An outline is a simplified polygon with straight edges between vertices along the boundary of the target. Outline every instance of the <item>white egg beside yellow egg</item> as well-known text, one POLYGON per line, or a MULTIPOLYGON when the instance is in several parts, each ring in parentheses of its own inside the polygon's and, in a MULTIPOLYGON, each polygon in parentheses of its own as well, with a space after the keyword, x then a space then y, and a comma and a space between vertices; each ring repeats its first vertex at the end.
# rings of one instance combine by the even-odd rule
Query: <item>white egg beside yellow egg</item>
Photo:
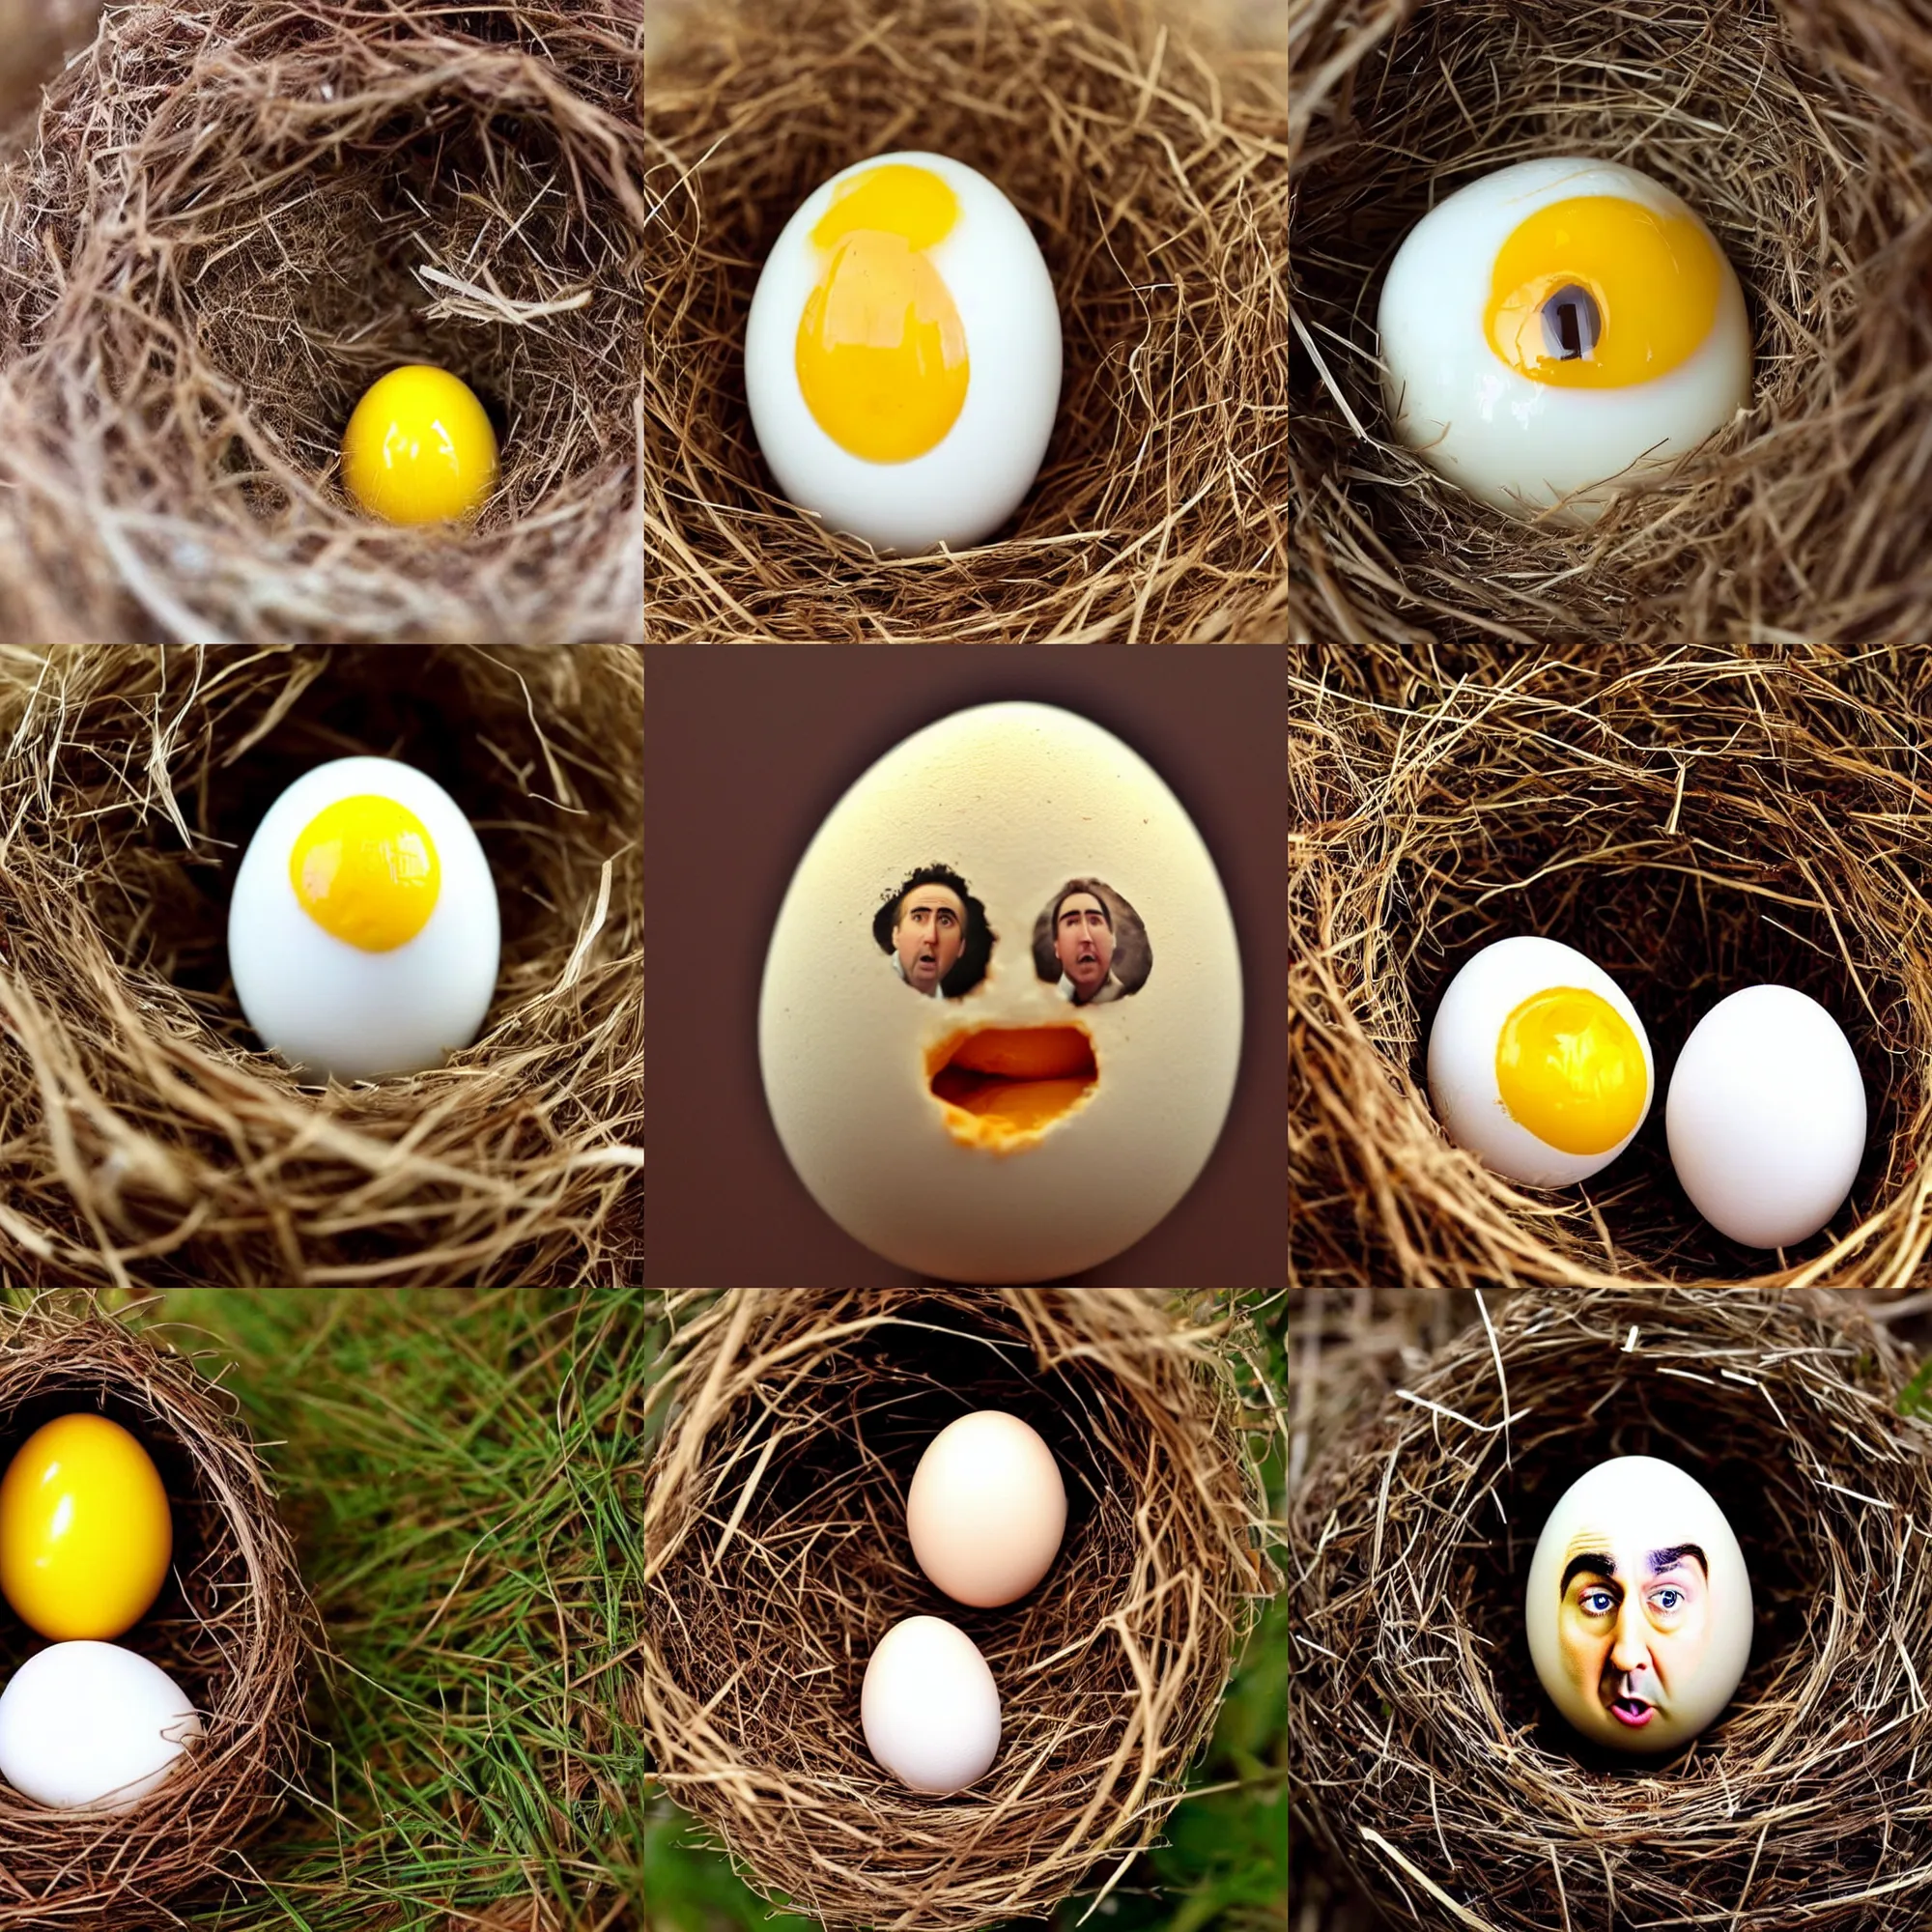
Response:
POLYGON ((1749 404, 1752 349, 1749 323, 1736 274, 1701 218, 1669 188, 1632 168, 1584 156, 1527 160, 1478 180, 1443 200, 1407 235, 1386 273, 1378 313, 1384 402, 1398 438, 1451 482, 1494 508, 1527 519, 1569 497, 1551 521, 1584 526, 1600 517, 1617 489, 1651 479, 1749 404))
POLYGON ((1214 864, 1192 822, 1160 777, 1122 740, 1076 714, 1034 702, 999 702, 957 712, 908 737, 857 780, 821 825, 796 869, 774 923, 759 998, 758 1051, 772 1120, 795 1171, 825 1211, 857 1239, 906 1268, 969 1283, 1040 1282, 1091 1267, 1128 1246, 1162 1219, 1192 1184, 1213 1150, 1232 1097, 1241 1041, 1241 973, 1236 930, 1214 864), (924 996, 897 973, 874 923, 881 905, 913 869, 938 862, 961 876, 995 935, 985 976, 960 998, 924 996), (1033 946, 1069 879, 1096 877, 1135 909, 1153 961, 1138 990, 1076 1002, 1033 946), (948 1097, 954 1068, 974 1064, 987 1090, 962 1105, 948 1097), (1068 1074, 1062 1047, 1081 1057, 1084 1072, 1068 1074))
POLYGON ((938 154, 900 151, 857 162, 820 185, 791 216, 765 261, 747 320, 745 387, 758 444, 782 493, 835 528, 896 553, 965 548, 990 535, 1017 507, 1039 469, 1055 421, 1062 372, 1062 334, 1053 285, 1032 230, 1004 193, 977 170, 938 154))
POLYGON ((875 1760, 911 1789, 943 1796, 969 1787, 991 1769, 1001 1737, 1001 1706, 997 1686, 982 1653, 959 1628, 935 1616, 917 1616, 902 1620, 888 1631, 869 1659, 862 1686, 861 1719, 867 1746, 875 1760))
POLYGON ((317 766, 293 782, 271 805, 248 844, 233 891, 227 934, 237 1001, 266 1045, 313 1077, 368 1078, 427 1068, 474 1039, 490 1005, 499 960, 499 912, 495 883, 473 828, 447 791, 423 772, 394 759, 355 755, 317 766))
POLYGON ((1493 943, 1472 956, 1450 981, 1431 1026, 1426 1070, 1432 1102, 1451 1140, 1507 1178, 1534 1186, 1566 1186, 1587 1179, 1615 1159, 1640 1127, 1652 1102, 1655 1075, 1650 1043, 1634 1009, 1611 977, 1580 952, 1548 938, 1523 934, 1493 943))
POLYGON ((937 1435, 921 1457, 906 1499, 907 1533, 916 1559, 927 1578, 956 1602, 983 1608, 1007 1605, 1029 1593, 1046 1576, 1060 1548, 1066 1519, 1066 1496, 1056 1460, 1045 1442, 1030 1425, 1004 1410, 977 1410, 956 1419, 937 1435))
POLYGON ((0 1694, 0 1776, 24 1797, 54 1809, 106 1812, 128 1810, 166 1779, 204 1726, 191 1702, 160 1667, 132 1651, 105 1641, 80 1640, 51 1644, 22 1662, 0 1694))

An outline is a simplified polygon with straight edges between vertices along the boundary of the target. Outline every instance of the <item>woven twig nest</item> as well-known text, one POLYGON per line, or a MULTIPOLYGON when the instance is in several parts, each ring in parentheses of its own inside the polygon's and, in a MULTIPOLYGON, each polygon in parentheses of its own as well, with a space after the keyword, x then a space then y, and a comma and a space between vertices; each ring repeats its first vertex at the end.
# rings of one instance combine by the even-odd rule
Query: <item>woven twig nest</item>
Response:
POLYGON ((832 1926, 967 1929, 1045 1908, 1073 1889, 1103 1855, 1120 1866, 1155 1836, 1205 1740, 1258 1600, 1278 1582, 1261 1529, 1265 1514, 1232 1373, 1240 1335, 1180 1326, 1161 1297, 1139 1291, 733 1291, 689 1322, 659 1390, 675 1402, 646 1479, 639 1696, 656 1777, 723 1841, 761 1891, 781 1891, 832 1926), (1008 1408, 1038 1430, 1059 1461, 1069 1497, 1065 1542, 1045 1580, 1015 1605, 975 1610, 942 1596, 915 1565, 905 1537, 904 1495, 923 1448, 947 1422, 977 1408, 1008 1408), (945 1617, 980 1645, 1002 1690, 1003 1737, 992 1772, 955 1798, 915 1795, 871 1760, 859 1722, 861 1684, 871 1651, 897 1621, 918 1613, 945 1617))
POLYGON ((1932 122, 1932 47, 1920 11, 1889 0, 1719 0, 1696 8, 1525 6, 1521 0, 1289 0, 1294 36, 1296 186, 1291 241, 1296 321, 1308 330, 1293 385, 1292 506, 1299 538, 1299 630, 1364 664, 1588 638, 1665 650, 1685 640, 1919 646, 1925 634, 1923 570, 1932 526, 1921 453, 1932 431, 1932 318, 1918 295, 1932 267, 1932 234, 1922 220, 1922 157, 1932 122), (1706 218, 1741 278, 1756 339, 1751 409, 1654 493, 1631 495, 1590 532, 1520 523, 1478 505, 1391 440, 1377 370, 1376 314, 1382 275, 1406 233, 1430 208, 1477 176, 1536 156, 1599 155, 1662 179, 1706 218))
POLYGON ((14 1123, 0 1151, 0 1284, 8 1286, 580 1286, 634 1279, 642 1250, 641 662, 634 646, 169 650, 0 647, 0 807, 9 829, 0 857, 0 1114, 14 1123), (271 801, 306 768, 353 752, 395 755, 429 772, 477 827, 502 908, 502 966, 481 1037, 438 1070, 355 1085, 309 1086, 259 1044, 233 995, 227 961, 227 898, 248 839, 271 801))
POLYGON ((213 0, 111 6, 93 45, 49 90, 31 146, 0 171, 0 638, 40 642, 616 641, 639 637, 643 560, 638 509, 641 193, 637 97, 643 29, 635 4, 376 4, 376 0, 213 0), (502 482, 473 530, 391 527, 354 509, 337 480, 342 433, 360 394, 391 366, 434 362, 462 375, 493 415, 502 453, 502 482))
MULTIPOLYGON (((226 1881, 248 1882, 245 1842, 277 1810, 301 1759, 303 1681, 317 1634, 266 1469, 228 1394, 170 1348, 104 1317, 45 1301, 0 1317, 0 1468, 33 1431, 61 1413, 102 1412, 134 1434, 155 1463, 169 1494, 175 1542, 171 1575, 154 1607, 118 1642, 162 1668, 201 1713, 205 1734, 156 1790, 128 1811, 96 1815, 46 1810, 0 1785, 0 1927, 99 1926, 102 1932, 135 1932, 178 1922, 168 1906, 226 1881)), ((7 1677, 46 1642, 0 1607, 0 1669, 7 1677)))
POLYGON ((1499 1280, 1580 1283, 1611 1276, 1894 1286, 1915 1279, 1932 1243, 1932 1122, 1922 1071, 1932 1061, 1932 918, 1914 824, 1926 801, 1906 744, 1918 696, 1867 674, 1862 695, 1795 667, 1684 654, 1627 673, 1534 664, 1489 686, 1464 685, 1403 712, 1345 699, 1314 702, 1294 759, 1306 830, 1292 845, 1291 893, 1298 943, 1290 975, 1292 1097, 1297 1138, 1293 1244, 1304 1270, 1374 1275, 1425 1289, 1499 1280), (1550 1192, 1521 1188, 1449 1143, 1431 1109, 1424 1073, 1427 1035, 1444 985, 1481 945, 1527 931, 1574 944, 1617 979, 1642 1016, 1657 1061, 1656 1099, 1635 1142, 1590 1183, 1550 1192), (1665 1142, 1663 1098, 1677 1053, 1695 1022, 1727 993, 1765 980, 1801 987, 1834 1014, 1857 1052, 1868 1097, 1867 1150, 1849 1201, 1824 1232, 1780 1255, 1735 1245, 1702 1220, 1677 1182, 1665 1142))
POLYGON ((1719 1924, 1742 1932, 1880 1932, 1923 1924, 1932 1882, 1932 1820, 1914 1794, 1932 1750, 1932 1574, 1919 1549, 1932 1502, 1932 1430, 1896 1415, 1898 1351, 1851 1306, 1829 1294, 1724 1290, 1601 1290, 1524 1293, 1446 1349, 1406 1392, 1330 1447, 1290 1507, 1293 1614, 1290 1693, 1292 1803, 1369 1893, 1400 1923, 1471 1932, 1548 1932, 1559 1926, 1719 1924), (1564 1488, 1601 1459, 1649 1453, 1683 1465, 1713 1492, 1741 1539, 1757 1617, 1749 1668, 1725 1714, 1682 1752, 1662 1761, 1595 1759, 1579 1749, 1540 1690, 1523 1630, 1522 1581, 1545 1519, 1564 1488))
POLYGON ((1211 29, 1208 8, 1135 0, 905 0, 885 27, 869 0, 738 0, 689 8, 685 33, 654 34, 644 90, 646 142, 644 496, 648 641, 1279 642, 1287 618, 1284 434, 1289 327, 1282 269, 1287 221, 1285 58, 1277 39, 1238 52, 1211 29), (1011 199, 1039 241, 1060 304, 1065 353, 1059 414, 1040 475, 1009 526, 965 554, 880 560, 867 544, 831 533, 781 498, 758 452, 743 386, 744 324, 760 270, 782 226, 816 186, 858 159, 903 149, 944 153, 980 171, 1011 199))

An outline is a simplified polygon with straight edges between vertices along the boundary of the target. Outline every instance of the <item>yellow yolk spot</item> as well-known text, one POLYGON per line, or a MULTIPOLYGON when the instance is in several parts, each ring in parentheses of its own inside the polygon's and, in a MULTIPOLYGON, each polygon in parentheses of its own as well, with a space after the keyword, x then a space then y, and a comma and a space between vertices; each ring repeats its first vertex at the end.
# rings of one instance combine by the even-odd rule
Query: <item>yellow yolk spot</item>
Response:
POLYGON ((949 1133, 959 1143, 1004 1153, 1036 1141, 1046 1126, 1083 1102, 1098 1079, 1091 1037, 1081 1027, 1058 1025, 1023 1028, 985 1028, 953 1034, 926 1052, 929 1091, 941 1101, 949 1133))
POLYGON ((1527 217, 1506 238, 1495 259, 1485 320, 1490 346, 1508 366, 1532 381, 1562 387, 1615 388, 1649 382, 1681 365, 1701 346, 1715 325, 1723 273, 1722 259, 1702 224, 1689 213, 1662 214, 1635 201, 1612 195, 1585 195, 1550 203, 1527 217))
POLYGON ((350 419, 343 444, 345 489, 365 512, 395 524, 414 525, 473 518, 497 483, 497 444, 490 419, 473 392, 456 375, 428 365, 407 365, 385 374, 363 396, 350 419))
POLYGON ((147 1451, 131 1434, 103 1416, 82 1412, 57 1417, 37 1430, 15 1453, 0 1485, 0 1588, 17 1614, 40 1634, 57 1640, 110 1639, 122 1634, 147 1612, 165 1582, 172 1554, 171 1514, 165 1488, 147 1451))
POLYGON ((1642 1047, 1631 1026, 1609 1003, 1592 990, 1550 986, 1529 996, 1509 1012, 1498 1037, 1496 1070, 1499 1093, 1509 1116, 1544 1144, 1570 1154, 1592 1155, 1613 1149, 1636 1126, 1648 1096, 1648 1078, 1642 1047))
POLYGON ((391 798, 364 794, 338 799, 322 810, 301 831, 291 849, 290 875, 298 901, 315 922, 333 936, 366 952, 389 952, 416 936, 434 912, 440 889, 440 866, 436 848, 424 824, 406 807, 391 798))
POLYGON ((825 434, 851 454, 881 465, 908 461, 939 444, 963 409, 970 373, 963 325, 950 289, 926 251, 951 231, 959 216, 953 188, 929 169, 891 162, 841 182, 829 208, 812 229, 811 240, 822 254, 818 275, 802 311, 794 356, 802 396, 825 434))

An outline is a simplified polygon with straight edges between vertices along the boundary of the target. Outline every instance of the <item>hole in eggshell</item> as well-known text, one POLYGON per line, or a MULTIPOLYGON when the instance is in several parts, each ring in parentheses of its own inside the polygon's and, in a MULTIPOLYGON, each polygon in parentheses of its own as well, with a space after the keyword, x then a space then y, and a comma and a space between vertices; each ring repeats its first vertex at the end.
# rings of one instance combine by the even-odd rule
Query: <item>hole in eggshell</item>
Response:
POLYGON ((1083 1103, 1098 1080, 1092 1037, 1079 1026, 1054 1025, 1017 1028, 988 1027, 954 1033, 926 1052, 929 1091, 940 1100, 948 1131, 960 1143, 1005 1152, 1036 1142, 1049 1124, 1083 1103))

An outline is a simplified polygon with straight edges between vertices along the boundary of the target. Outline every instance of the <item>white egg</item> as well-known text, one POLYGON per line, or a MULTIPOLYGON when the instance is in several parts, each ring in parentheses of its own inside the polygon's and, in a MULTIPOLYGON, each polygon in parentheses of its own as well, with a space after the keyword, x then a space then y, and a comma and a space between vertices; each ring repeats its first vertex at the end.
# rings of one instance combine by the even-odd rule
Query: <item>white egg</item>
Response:
POLYGON ((944 1619, 923 1615, 902 1620, 888 1631, 868 1661, 862 1689, 862 1725, 871 1755, 911 1789, 937 1794, 951 1794, 972 1785, 989 1770, 997 1754, 1001 1733, 1001 1707, 997 1687, 983 1655, 965 1634, 944 1619))
POLYGON ((53 1644, 23 1662, 0 1695, 0 1774, 21 1796, 54 1808, 112 1812, 130 1808, 163 1782, 203 1725, 190 1702, 163 1670, 140 1655, 110 1642, 80 1640, 53 1644))
POLYGON ((1049 705, 1007 701, 960 711, 915 733, 864 773, 824 820, 797 867, 773 926, 759 999, 759 1057, 772 1118, 792 1166, 827 1213, 857 1239, 909 1269, 972 1283, 1040 1282, 1091 1267, 1138 1240, 1179 1201, 1210 1155, 1233 1094, 1241 1036, 1241 976, 1234 923, 1211 857, 1176 797, 1138 753, 1092 722, 1049 705), (907 882, 938 867, 955 881, 929 891, 907 882), (963 921, 965 932, 927 925, 927 915, 963 921), (973 951, 974 934, 990 931, 990 957, 973 951))
POLYGON ((1628 1145, 1649 1112, 1655 1067, 1645 1030, 1630 1001, 1610 977, 1579 951, 1545 937, 1523 935, 1493 942, 1470 958, 1449 983, 1432 1024, 1427 1050, 1428 1082, 1434 1107, 1450 1138, 1502 1175, 1533 1186, 1569 1186, 1602 1170, 1628 1145))
POLYGON ((1020 1418, 1000 1410, 977 1410, 956 1419, 937 1435, 921 1457, 906 1499, 907 1535, 916 1560, 928 1579, 956 1602, 981 1607, 1005 1605, 1027 1594, 1046 1576, 1060 1548, 1067 1516, 1065 1492, 1055 1457, 1039 1435, 1020 1418))
POLYGON ((490 1005, 499 960, 499 914, 495 883, 473 828, 449 794, 426 774, 393 759, 353 755, 312 768, 275 799, 249 842, 235 883, 227 933, 237 1000, 263 1042, 313 1077, 372 1078, 429 1067, 474 1039, 490 1005))
POLYGON ((1826 1226, 1847 1199, 1866 1143, 1866 1096, 1855 1054, 1833 1016, 1816 1001, 1790 986, 1762 983, 1732 993, 1704 1015, 1689 1037, 1672 1072, 1665 1106, 1666 1138, 1677 1177, 1699 1213, 1722 1234, 1747 1246, 1770 1250, 1801 1242, 1826 1226))
POLYGON ((835 528, 896 553, 966 548, 989 536, 1016 508, 1037 475, 1053 429, 1062 374, 1062 333, 1052 280, 1028 224, 999 188, 974 169, 936 153, 897 152, 856 162, 819 186, 791 216, 764 263, 747 322, 745 391, 759 446, 783 494, 835 528))
POLYGON ((1522 162, 1478 180, 1443 200, 1406 236, 1386 275, 1378 311, 1384 400, 1398 437, 1442 475, 1491 506, 1526 519, 1579 491, 1552 520, 1580 526, 1597 520, 1617 489, 1655 474, 1749 405, 1752 350, 1749 324, 1736 274, 1701 218, 1669 189, 1632 168, 1577 156, 1522 162))

